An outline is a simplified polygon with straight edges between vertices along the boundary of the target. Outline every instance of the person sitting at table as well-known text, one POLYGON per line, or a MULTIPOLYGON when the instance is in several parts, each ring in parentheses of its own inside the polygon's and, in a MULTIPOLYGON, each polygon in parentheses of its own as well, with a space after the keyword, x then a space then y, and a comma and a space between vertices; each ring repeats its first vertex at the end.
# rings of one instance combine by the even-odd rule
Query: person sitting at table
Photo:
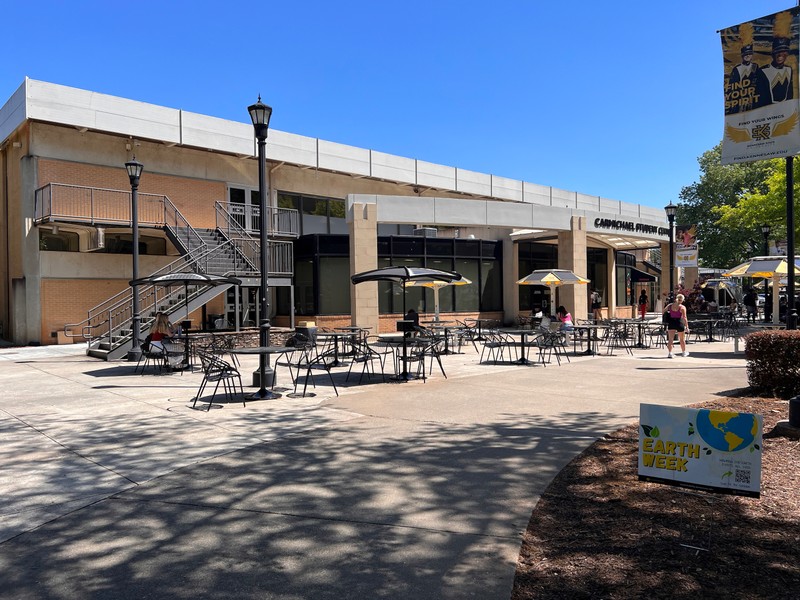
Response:
POLYGON ((168 319, 165 313, 158 312, 148 335, 150 347, 150 351, 164 352, 163 341, 168 340, 175 335, 175 329, 168 319))
POLYGON ((571 314, 567 310, 562 304, 557 309, 556 315, 561 324, 559 328, 560 331, 569 331, 573 330, 574 326, 571 314))
POLYGON ((415 328, 419 326, 419 315, 413 308, 409 308, 405 316, 405 320, 412 321, 415 328))

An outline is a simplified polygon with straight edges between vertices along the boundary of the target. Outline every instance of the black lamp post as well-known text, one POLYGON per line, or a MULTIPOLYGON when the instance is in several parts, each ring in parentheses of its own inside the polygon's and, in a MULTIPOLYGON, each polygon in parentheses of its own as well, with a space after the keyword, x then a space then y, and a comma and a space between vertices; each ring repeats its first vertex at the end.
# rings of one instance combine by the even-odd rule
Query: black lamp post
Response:
POLYGON ((669 285, 669 290, 668 299, 670 303, 674 300, 674 224, 677 206, 670 202, 665 208, 665 210, 669 224, 669 285))
MULTIPOLYGON (((269 254, 268 225, 269 217, 266 194, 266 165, 265 148, 272 108, 262 103, 259 95, 257 103, 247 108, 253 124, 258 147, 260 226, 259 230, 260 238, 260 316, 259 346, 264 347, 269 346, 270 323, 269 318, 269 254)), ((271 382, 274 373, 268 364, 268 354, 259 354, 259 390, 253 397, 258 398, 271 398, 276 396, 267 389, 268 375, 271 382)))
MULTIPOLYGON (((132 281, 138 280, 139 260, 138 203, 138 189, 140 177, 143 170, 143 165, 137 161, 134 156, 133 160, 125 163, 131 186, 131 211, 132 233, 132 281)), ((138 289, 138 285, 132 285, 133 304, 132 309, 132 345, 126 358, 130 361, 138 361, 141 355, 140 340, 139 340, 141 324, 138 289)))
POLYGON ((769 255, 769 242, 768 238, 772 227, 768 224, 762 224, 760 227, 762 233, 764 237, 764 255, 767 256, 769 255))

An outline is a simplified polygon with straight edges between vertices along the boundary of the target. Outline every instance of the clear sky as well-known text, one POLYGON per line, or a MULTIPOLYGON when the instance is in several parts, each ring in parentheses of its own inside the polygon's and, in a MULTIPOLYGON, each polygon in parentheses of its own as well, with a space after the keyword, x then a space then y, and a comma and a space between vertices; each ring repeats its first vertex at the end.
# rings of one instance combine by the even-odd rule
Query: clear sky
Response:
POLYGON ((720 141, 723 127, 722 58, 717 30, 795 6, 790 0, 673 0, 668 2, 616 1, 497 0, 491 3, 462 0, 219 1, 150 0, 122 3, 104 1, 6 0, 2 7, 4 59, 0 60, 0 105, 27 77, 248 123, 247 107, 259 95, 274 108, 271 128, 360 147, 592 195, 660 207, 676 199, 681 188, 698 180, 697 157, 720 141))

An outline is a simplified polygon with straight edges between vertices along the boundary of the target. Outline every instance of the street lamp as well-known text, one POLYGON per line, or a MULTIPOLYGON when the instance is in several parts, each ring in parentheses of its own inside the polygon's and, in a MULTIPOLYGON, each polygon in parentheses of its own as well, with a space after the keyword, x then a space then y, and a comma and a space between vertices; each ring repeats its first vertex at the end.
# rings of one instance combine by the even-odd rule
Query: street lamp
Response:
MULTIPOLYGON (((132 281, 138 280, 139 260, 138 201, 138 192, 139 182, 143 169, 143 164, 139 163, 134 156, 132 160, 125 163, 131 186, 131 211, 132 233, 132 281)), ((133 303, 132 308, 132 344, 127 356, 128 361, 138 361, 141 356, 141 351, 139 338, 140 334, 140 313, 138 285, 132 284, 133 303)))
POLYGON ((769 244, 768 237, 772 228, 769 224, 762 224, 760 227, 762 233, 764 237, 764 255, 767 256, 769 255, 769 244))
POLYGON ((674 224, 677 207, 671 202, 664 208, 669 222, 669 286, 670 286, 668 298, 669 302, 674 301, 674 224))
MULTIPOLYGON (((268 225, 269 216, 266 195, 266 165, 265 148, 272 108, 262 103, 259 94, 257 103, 248 107, 258 145, 259 198, 260 216, 260 225, 259 229, 260 239, 260 313, 261 317, 259 335, 259 345, 264 348, 269 346, 270 323, 269 318, 269 254, 268 225)), ((254 394, 253 398, 272 398, 276 396, 266 388, 268 374, 271 381, 274 374, 268 364, 268 354, 259 354, 259 391, 254 394)))

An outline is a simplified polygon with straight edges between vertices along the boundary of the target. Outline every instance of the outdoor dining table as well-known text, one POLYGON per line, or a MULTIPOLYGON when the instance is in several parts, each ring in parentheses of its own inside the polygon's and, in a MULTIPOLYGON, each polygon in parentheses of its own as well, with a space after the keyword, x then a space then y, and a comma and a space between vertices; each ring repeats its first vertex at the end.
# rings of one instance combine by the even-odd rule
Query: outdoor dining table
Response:
POLYGON ((340 355, 339 350, 340 339, 343 345, 348 339, 351 340, 358 333, 354 331, 348 331, 346 332, 320 332, 316 334, 317 339, 330 339, 334 341, 332 342, 333 348, 333 357, 334 359, 330 366, 333 367, 341 366, 345 364, 344 362, 339 360, 340 355))
MULTIPOLYGON (((232 355, 262 355, 269 356, 275 354, 281 354, 294 351, 294 347, 282 346, 267 346, 263 347, 233 348, 228 351, 232 355)), ((247 398, 252 400, 265 399, 274 399, 282 396, 266 388, 266 377, 259 380, 260 389, 247 398)))
POLYGON ((520 341, 519 345, 520 349, 520 353, 519 357, 515 362, 516 364, 529 365, 533 364, 525 354, 526 349, 529 345, 527 338, 532 335, 537 336, 542 332, 534 329, 511 329, 509 330, 503 329, 502 333, 516 336, 520 336, 520 341))
POLYGON ((441 354, 449 355, 458 353, 450 347, 450 332, 459 328, 453 321, 440 321, 438 322, 434 322, 428 326, 428 328, 434 336, 442 336, 444 339, 444 347, 441 352, 441 354), (449 323, 451 325, 445 325, 445 323, 449 323))
POLYGON ((472 320, 476 323, 477 329, 477 337, 474 338, 475 341, 484 341, 485 339, 482 334, 482 324, 489 324, 494 323, 497 319, 477 318, 472 320))
POLYGON ((707 335, 706 339, 701 341, 708 342, 715 342, 720 341, 713 337, 713 330, 714 326, 718 319, 714 318, 693 318, 689 323, 689 330, 693 329, 695 325, 700 326, 707 325, 707 335))
POLYGON ((391 380, 405 382, 416 377, 410 374, 407 367, 409 361, 409 357, 407 353, 407 347, 416 343, 419 338, 413 338, 407 333, 397 333, 381 334, 377 337, 384 343, 403 348, 403 352, 395 358, 395 375, 390 378, 391 380))
POLYGON ((597 333, 598 331, 608 329, 608 325, 596 324, 581 324, 573 326, 573 330, 579 332, 584 330, 587 334, 587 349, 583 354, 590 355, 598 355, 597 344, 599 340, 597 333))
POLYGON ((631 318, 626 319, 617 319, 614 321, 623 323, 626 325, 634 325, 637 329, 637 341, 634 348, 645 349, 649 348, 649 345, 645 344, 644 340, 645 338, 645 332, 649 327, 650 323, 646 320, 631 318))

